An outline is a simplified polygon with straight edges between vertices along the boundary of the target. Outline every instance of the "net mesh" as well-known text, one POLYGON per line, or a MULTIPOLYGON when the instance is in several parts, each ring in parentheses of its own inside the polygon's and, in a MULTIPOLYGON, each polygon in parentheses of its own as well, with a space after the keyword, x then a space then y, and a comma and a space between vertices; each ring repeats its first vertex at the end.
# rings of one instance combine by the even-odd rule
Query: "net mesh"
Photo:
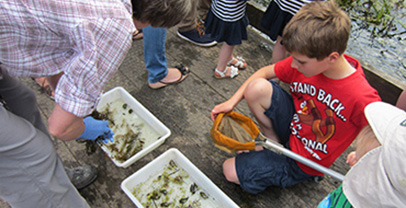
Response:
POLYGON ((254 122, 248 117, 236 112, 232 111, 231 112, 218 114, 213 124, 211 131, 211 138, 217 148, 230 153, 235 152, 239 150, 254 150, 255 146, 254 140, 258 135, 260 131, 254 122))

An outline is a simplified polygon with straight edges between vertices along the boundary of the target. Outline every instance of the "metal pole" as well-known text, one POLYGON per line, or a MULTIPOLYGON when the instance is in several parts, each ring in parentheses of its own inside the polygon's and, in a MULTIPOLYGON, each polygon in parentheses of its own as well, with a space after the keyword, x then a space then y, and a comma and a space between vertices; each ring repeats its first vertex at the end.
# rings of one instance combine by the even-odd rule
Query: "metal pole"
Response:
POLYGON ((318 171, 331 176, 336 179, 342 181, 344 180, 344 176, 341 174, 333 170, 327 168, 319 164, 304 157, 285 148, 280 144, 275 142, 268 139, 261 133, 259 134, 265 139, 263 140, 256 140, 256 144, 262 145, 263 146, 268 149, 278 153, 286 156, 301 163, 310 167, 318 171))

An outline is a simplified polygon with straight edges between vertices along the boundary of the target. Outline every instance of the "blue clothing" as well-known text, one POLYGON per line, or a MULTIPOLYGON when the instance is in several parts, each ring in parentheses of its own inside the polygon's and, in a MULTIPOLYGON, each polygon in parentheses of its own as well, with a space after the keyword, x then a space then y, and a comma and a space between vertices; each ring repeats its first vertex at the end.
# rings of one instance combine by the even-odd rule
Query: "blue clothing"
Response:
POLYGON ((296 13, 306 4, 310 3, 315 0, 272 0, 268 6, 262 18, 261 23, 261 27, 265 29, 272 40, 276 42, 277 36, 282 36, 284 28, 296 13))
POLYGON ((318 208, 353 208, 353 207, 345 195, 342 188, 342 185, 340 185, 337 189, 333 190, 330 194, 321 201, 317 207, 318 208))
MULTIPOLYGON (((285 187, 294 185, 315 177, 302 171, 296 161, 284 155, 279 154, 269 150, 265 149, 262 151, 250 151, 252 152, 238 154, 235 159, 235 166, 240 185, 245 191, 254 194, 260 193, 270 186, 278 186, 283 188, 285 187)), ((275 82, 271 81, 273 88, 272 101, 271 106, 267 109, 265 113, 271 120, 275 130, 282 144, 285 144, 285 147, 288 148, 290 131, 289 128, 293 116, 294 110, 293 102, 291 96, 285 91, 275 82)))
POLYGON ((148 83, 155 83, 161 80, 167 76, 168 72, 166 55, 165 54, 165 48, 166 34, 167 30, 164 28, 154 28, 150 26, 143 28, 144 54, 144 59, 146 67, 148 71, 148 83))
POLYGON ((278 36, 282 37, 284 28, 292 18, 293 16, 291 13, 281 10, 279 6, 274 2, 276 1, 271 1, 267 9, 264 13, 261 22, 261 26, 267 33, 271 40, 276 41, 278 36))
POLYGON ((246 1, 234 0, 213 0, 212 3, 211 8, 208 13, 205 22, 206 33, 211 35, 218 42, 225 42, 229 45, 240 45, 242 42, 242 40, 247 40, 247 32, 246 27, 248 26, 249 22, 248 18, 245 13, 246 1))
POLYGON ((285 144, 289 139, 291 132, 290 128, 290 124, 293 118, 295 111, 293 103, 292 97, 289 93, 284 90, 274 81, 270 81, 273 87, 273 92, 271 102, 272 104, 264 113, 271 121, 273 125, 275 133, 278 135, 280 143, 285 144), (271 107, 275 105, 279 107, 271 107))
POLYGON ((236 157, 235 163, 237 174, 241 187, 246 191, 253 194, 257 194, 263 191, 270 186, 286 187, 294 185, 313 178, 314 176, 308 174, 302 171, 296 161, 284 155, 276 153, 267 149, 260 151, 250 151, 252 152, 238 154, 236 157))

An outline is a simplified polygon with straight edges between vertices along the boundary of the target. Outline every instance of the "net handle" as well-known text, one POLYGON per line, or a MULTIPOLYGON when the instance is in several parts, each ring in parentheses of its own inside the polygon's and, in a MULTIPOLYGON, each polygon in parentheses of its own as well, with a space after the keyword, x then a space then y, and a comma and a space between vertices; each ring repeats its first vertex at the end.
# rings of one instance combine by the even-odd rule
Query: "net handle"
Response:
POLYGON ((340 181, 344 181, 344 175, 341 174, 335 171, 325 167, 300 155, 288 149, 287 149, 280 144, 274 141, 269 139, 262 134, 262 132, 261 131, 259 135, 255 140, 256 145, 260 145, 270 150, 279 154, 282 154, 292 159, 310 167, 316 170, 332 177, 340 181))

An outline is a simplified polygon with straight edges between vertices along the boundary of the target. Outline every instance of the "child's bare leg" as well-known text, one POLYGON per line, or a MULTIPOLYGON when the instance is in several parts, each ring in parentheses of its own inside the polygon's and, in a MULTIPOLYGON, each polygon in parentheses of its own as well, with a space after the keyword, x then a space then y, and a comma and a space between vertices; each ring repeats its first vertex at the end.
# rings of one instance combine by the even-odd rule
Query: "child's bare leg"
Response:
POLYGON ((255 79, 250 82, 247 87, 244 93, 244 97, 247 102, 250 109, 259 124, 260 128, 262 132, 266 137, 275 141, 279 142, 279 138, 275 132, 271 120, 263 113, 268 109, 271 104, 271 99, 273 91, 272 84, 268 80, 260 78, 261 79, 255 79))
POLYGON ((235 162, 235 157, 234 157, 226 160, 223 164, 223 173, 228 181, 238 184, 240 184, 238 178, 236 171, 235 162))
MULTIPOLYGON (((236 46, 231 46, 226 43, 223 43, 223 44, 220 51, 218 63, 216 68, 220 71, 223 72, 225 72, 225 76, 228 77, 232 74, 231 73, 228 69, 226 72, 227 63, 231 60, 233 51, 235 47, 236 46)), ((216 72, 214 73, 218 76, 220 76, 220 74, 216 72)))
MULTIPOLYGON (((260 79, 255 79, 250 82, 244 92, 244 97, 248 104, 251 111, 254 115, 259 124, 263 134, 267 137, 276 141, 279 140, 273 129, 272 123, 268 117, 263 113, 268 109, 271 104, 271 98, 273 89, 271 84, 267 79, 258 78, 260 79)), ((235 162, 235 157, 226 160, 223 164, 223 173, 228 181, 238 184, 240 184, 236 171, 235 162)), ((260 149, 255 148, 259 151, 260 149)))
POLYGON ((284 59, 286 57, 287 53, 287 52, 284 46, 281 44, 282 38, 281 36, 278 36, 275 44, 273 49, 272 56, 272 64, 274 64, 279 61, 284 59))

